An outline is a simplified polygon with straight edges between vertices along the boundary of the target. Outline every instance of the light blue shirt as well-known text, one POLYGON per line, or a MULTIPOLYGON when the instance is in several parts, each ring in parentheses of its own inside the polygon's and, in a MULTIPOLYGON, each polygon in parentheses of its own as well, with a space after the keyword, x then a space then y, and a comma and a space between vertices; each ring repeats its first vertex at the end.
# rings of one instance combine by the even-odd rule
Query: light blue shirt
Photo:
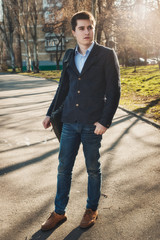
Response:
POLYGON ((86 61, 94 45, 94 41, 89 48, 87 50, 85 54, 86 55, 81 55, 83 54, 79 53, 78 49, 78 45, 76 46, 75 53, 75 64, 80 74, 86 61))

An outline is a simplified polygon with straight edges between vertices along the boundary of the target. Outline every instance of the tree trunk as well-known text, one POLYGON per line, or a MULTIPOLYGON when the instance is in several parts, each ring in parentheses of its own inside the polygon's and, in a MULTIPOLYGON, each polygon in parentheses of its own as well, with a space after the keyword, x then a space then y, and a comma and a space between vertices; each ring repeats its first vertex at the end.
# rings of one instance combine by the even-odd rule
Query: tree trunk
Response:
POLYGON ((92 13, 96 20, 96 12, 97 4, 97 0, 92 0, 92 13))
POLYGON ((21 38, 19 33, 17 33, 17 41, 19 50, 18 55, 18 64, 21 70, 21 72, 23 72, 23 68, 22 59, 21 44, 21 40, 20 42, 21 38))
POLYGON ((13 50, 14 49, 10 49, 11 65, 13 74, 15 71, 16 73, 15 62, 15 56, 13 50))
POLYGON ((10 32, 9 35, 9 44, 8 42, 9 47, 10 48, 8 48, 11 60, 11 65, 13 74, 15 72, 16 72, 15 60, 15 56, 13 48, 13 32, 10 32))
POLYGON ((125 61, 125 66, 126 68, 129 64, 128 58, 128 54, 127 49, 124 49, 124 53, 125 61))
POLYGON ((57 36, 58 43, 56 45, 56 69, 59 70, 60 70, 60 65, 59 65, 62 55, 63 49, 63 45, 62 47, 63 43, 63 35, 62 33, 59 37, 57 36), (60 46, 60 50, 59 48, 60 46))
POLYGON ((59 61, 58 59, 56 62, 56 70, 60 70, 59 61))
POLYGON ((27 72, 31 72, 31 56, 29 51, 27 54, 27 72))
POLYGON ((38 45, 34 42, 33 50, 34 54, 33 59, 33 69, 34 73, 39 73, 39 67, 38 52, 38 45))
POLYGON ((26 56, 27 54, 26 59, 26 64, 27 72, 31 72, 31 57, 29 47, 26 43, 27 42, 24 42, 26 50, 26 56))
POLYGON ((136 61, 135 59, 134 71, 132 72, 136 73, 137 72, 136 69, 136 61))
POLYGON ((102 24, 99 24, 97 31, 97 43, 99 43, 100 45, 101 41, 101 37, 103 28, 102 24))

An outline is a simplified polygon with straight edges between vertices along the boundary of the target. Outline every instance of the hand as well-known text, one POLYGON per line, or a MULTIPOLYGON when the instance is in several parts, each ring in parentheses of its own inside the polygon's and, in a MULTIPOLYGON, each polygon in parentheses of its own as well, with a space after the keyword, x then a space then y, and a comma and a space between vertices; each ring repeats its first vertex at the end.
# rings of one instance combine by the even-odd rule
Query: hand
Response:
POLYGON ((48 116, 47 115, 42 123, 45 129, 49 128, 51 126, 50 117, 48 116))
POLYGON ((98 122, 94 123, 94 124, 96 127, 94 133, 98 135, 101 135, 105 133, 107 129, 107 128, 102 125, 98 122))

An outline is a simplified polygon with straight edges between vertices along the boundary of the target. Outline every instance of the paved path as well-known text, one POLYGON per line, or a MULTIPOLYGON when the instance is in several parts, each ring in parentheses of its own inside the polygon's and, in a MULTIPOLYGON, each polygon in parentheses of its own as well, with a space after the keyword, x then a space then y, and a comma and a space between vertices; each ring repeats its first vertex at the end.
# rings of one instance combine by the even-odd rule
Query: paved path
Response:
POLYGON ((101 155, 103 178, 102 194, 99 209, 99 218, 93 227, 85 231, 78 228, 79 223, 83 214, 86 202, 87 178, 82 151, 80 151, 74 168, 73 178, 70 201, 68 207, 68 221, 55 230, 44 233, 40 231, 40 225, 46 219, 48 215, 53 209, 53 205, 56 188, 56 171, 58 163, 57 159, 59 144, 53 133, 49 130, 44 130, 41 123, 57 86, 57 84, 44 79, 27 77, 15 75, 0 75, 0 86, 1 90, 0 101, 0 125, 1 127, 0 132, 1 136, 0 141, 0 209, 0 240, 7 240, 83 240, 160 240, 160 234, 160 137, 160 133, 158 129, 127 113, 119 109, 116 114, 112 126, 106 133, 102 142, 101 155))

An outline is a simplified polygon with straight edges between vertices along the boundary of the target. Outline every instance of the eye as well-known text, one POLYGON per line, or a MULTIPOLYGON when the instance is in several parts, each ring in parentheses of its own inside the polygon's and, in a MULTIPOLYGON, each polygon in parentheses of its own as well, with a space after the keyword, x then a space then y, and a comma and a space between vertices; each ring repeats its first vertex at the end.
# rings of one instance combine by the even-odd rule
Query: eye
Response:
POLYGON ((88 30, 92 30, 93 28, 94 27, 90 25, 89 27, 88 25, 88 30))
POLYGON ((84 29, 84 27, 79 27, 79 30, 83 31, 84 29))

